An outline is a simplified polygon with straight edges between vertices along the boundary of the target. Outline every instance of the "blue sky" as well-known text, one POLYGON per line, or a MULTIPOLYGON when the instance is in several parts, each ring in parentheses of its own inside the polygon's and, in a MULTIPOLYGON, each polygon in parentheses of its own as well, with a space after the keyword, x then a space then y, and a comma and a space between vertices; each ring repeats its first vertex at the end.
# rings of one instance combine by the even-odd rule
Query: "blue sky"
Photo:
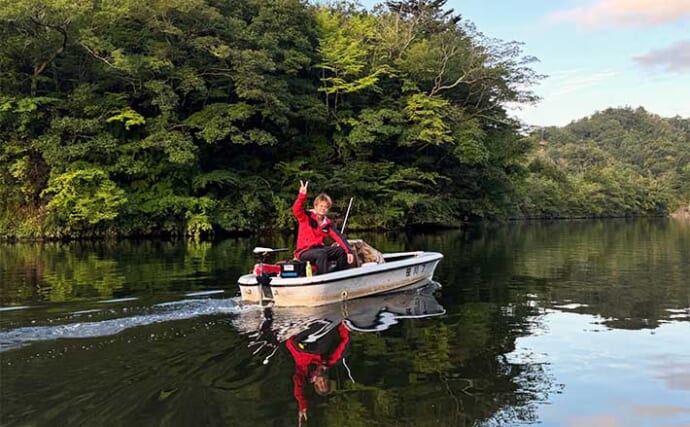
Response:
MULTIPOLYGON (((522 0, 518 1, 496 0, 449 0, 446 6, 475 24, 478 30, 487 36, 504 40, 524 42, 523 52, 536 57, 541 61, 531 66, 537 73, 548 75, 534 90, 543 99, 535 106, 510 111, 527 124, 539 126, 563 125, 609 107, 640 106, 651 112, 666 117, 679 116, 690 119, 690 0, 522 0)), ((369 9, 379 1, 363 0, 362 4, 369 9)))

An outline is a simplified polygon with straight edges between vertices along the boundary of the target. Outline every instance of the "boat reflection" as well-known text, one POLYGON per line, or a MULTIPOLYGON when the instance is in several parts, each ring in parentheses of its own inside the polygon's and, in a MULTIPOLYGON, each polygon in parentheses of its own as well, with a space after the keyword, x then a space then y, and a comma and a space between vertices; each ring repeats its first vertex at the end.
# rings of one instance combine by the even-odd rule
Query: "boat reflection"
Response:
MULTIPOLYGON (((258 354, 267 347, 273 349, 290 338, 306 331, 312 331, 304 339, 308 342, 314 342, 342 323, 351 331, 364 332, 379 332, 387 329, 402 319, 434 317, 445 314, 445 310, 435 298, 433 294, 441 285, 430 279, 425 285, 411 290, 380 295, 314 307, 268 307, 259 311, 244 311, 232 320, 232 324, 240 332, 250 337, 250 346, 256 348, 254 353, 258 354)), ((268 363, 270 356, 263 363, 268 363)))
POLYGON ((258 311, 243 312, 233 320, 233 324, 240 332, 249 336, 249 346, 258 357, 263 358, 263 364, 267 364, 283 344, 294 360, 294 372, 292 376, 294 397, 298 405, 299 424, 308 417, 309 395, 325 396, 333 392, 335 381, 330 379, 330 370, 337 365, 342 365, 350 382, 355 382, 346 360, 352 332, 360 333, 379 332, 387 329, 402 319, 423 318, 443 315, 446 311, 435 298, 433 294, 440 286, 437 282, 430 281, 422 287, 411 290, 347 301, 316 307, 271 307, 258 311))

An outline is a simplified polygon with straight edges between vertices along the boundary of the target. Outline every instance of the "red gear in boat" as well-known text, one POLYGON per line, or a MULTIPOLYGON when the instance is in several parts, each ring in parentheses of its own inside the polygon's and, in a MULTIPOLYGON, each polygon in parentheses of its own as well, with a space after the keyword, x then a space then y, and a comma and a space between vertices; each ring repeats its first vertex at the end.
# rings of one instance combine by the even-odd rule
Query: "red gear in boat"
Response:
POLYGON ((326 217, 319 223, 315 212, 304 210, 304 204, 307 197, 307 193, 299 193, 292 207, 293 213, 298 222, 297 250, 294 253, 295 258, 300 258, 301 253, 315 247, 324 246, 324 238, 327 236, 331 238, 344 250, 345 254, 352 253, 351 249, 347 242, 337 230, 332 221, 326 217))
POLYGON ((340 341, 335 349, 329 354, 310 353, 301 349, 300 343, 296 341, 294 336, 290 338, 286 341, 286 347, 290 352, 295 362, 295 373, 293 374, 294 396, 298 403, 300 411, 307 410, 308 402, 304 394, 304 388, 311 371, 320 364, 330 368, 342 358, 350 338, 349 331, 343 322, 338 325, 338 332, 340 341))

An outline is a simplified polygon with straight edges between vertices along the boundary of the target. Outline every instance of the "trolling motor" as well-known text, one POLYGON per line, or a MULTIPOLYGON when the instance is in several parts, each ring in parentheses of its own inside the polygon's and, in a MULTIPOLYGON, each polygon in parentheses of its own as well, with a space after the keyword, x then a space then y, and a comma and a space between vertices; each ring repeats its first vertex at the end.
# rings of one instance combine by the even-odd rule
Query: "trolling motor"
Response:
POLYGON ((265 264, 269 256, 275 253, 288 251, 290 248, 280 248, 276 249, 263 247, 255 247, 253 252, 257 257, 258 264, 255 265, 254 272, 258 283, 263 286, 269 286, 272 277, 277 273, 266 268, 265 264))

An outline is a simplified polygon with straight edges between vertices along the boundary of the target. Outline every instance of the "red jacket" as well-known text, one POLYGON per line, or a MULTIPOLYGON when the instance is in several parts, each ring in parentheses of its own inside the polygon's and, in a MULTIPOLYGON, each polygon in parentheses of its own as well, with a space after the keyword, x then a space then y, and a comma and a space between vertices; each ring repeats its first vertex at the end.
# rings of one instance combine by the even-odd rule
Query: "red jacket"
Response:
POLYGON ((338 327, 338 331, 340 338, 340 342, 330 355, 311 353, 300 350, 293 336, 286 341, 286 347, 292 355, 295 362, 295 372, 293 376, 294 394, 295 398, 298 402, 299 410, 307 409, 307 400, 304 394, 304 389, 309 373, 309 366, 314 367, 323 364, 329 367, 333 366, 341 359, 349 341, 349 331, 343 322, 338 327))
POLYGON ((352 252, 348 244, 341 234, 337 231, 335 226, 329 218, 325 217, 320 224, 315 213, 304 209, 304 204, 307 197, 307 193, 299 193, 292 207, 294 215, 298 222, 297 248, 294 253, 295 258, 298 258, 301 253, 311 248, 324 245, 324 238, 327 236, 331 238, 344 250, 346 254, 352 252))

